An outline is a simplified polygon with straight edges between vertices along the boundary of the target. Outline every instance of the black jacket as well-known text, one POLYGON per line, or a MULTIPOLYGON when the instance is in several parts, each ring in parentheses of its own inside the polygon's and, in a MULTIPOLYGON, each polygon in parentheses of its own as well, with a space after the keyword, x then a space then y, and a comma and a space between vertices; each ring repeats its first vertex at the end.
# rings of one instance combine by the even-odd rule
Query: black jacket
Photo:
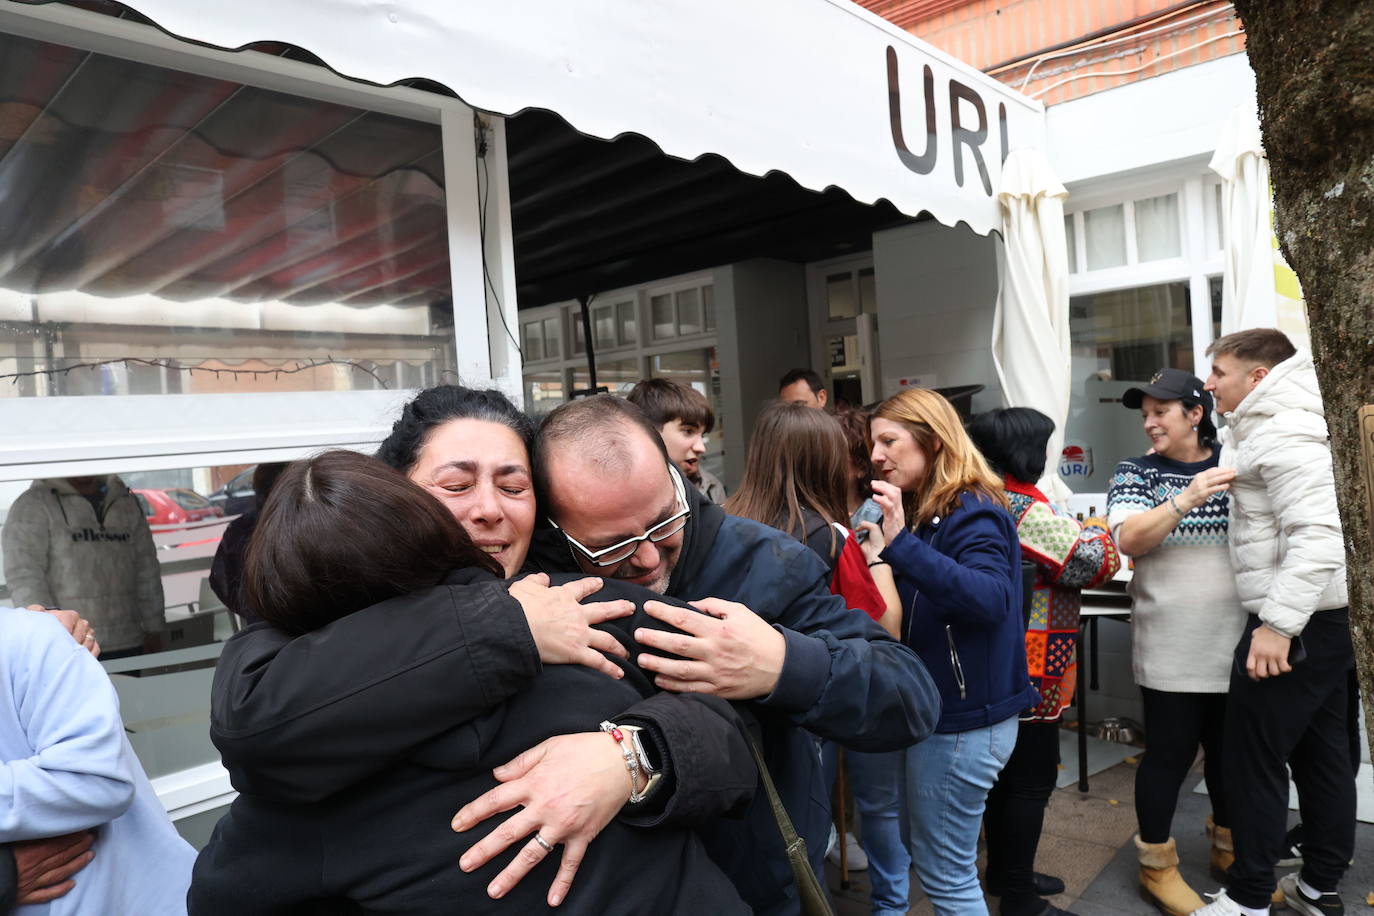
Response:
MULTIPOLYGON (((620 682, 578 666, 550 666, 542 672, 520 609, 497 581, 465 572, 443 587, 383 603, 294 640, 261 624, 231 638, 215 675, 211 735, 240 794, 197 861, 189 902, 193 915, 289 912, 450 913, 541 911, 558 859, 551 855, 501 901, 490 901, 483 890, 514 852, 469 875, 456 869, 458 855, 505 819, 500 815, 460 835, 447 826, 457 809, 494 785, 490 770, 552 735, 595 730, 602 719, 648 725, 665 764, 665 784, 651 801, 609 825, 593 843, 560 913, 748 912, 688 825, 739 807, 748 800, 757 777, 729 706, 711 698, 656 694, 646 675, 631 665, 620 682)), ((627 646, 633 626, 654 624, 643 612, 609 627, 627 646)), ((613 583, 615 597, 650 594, 613 583)))

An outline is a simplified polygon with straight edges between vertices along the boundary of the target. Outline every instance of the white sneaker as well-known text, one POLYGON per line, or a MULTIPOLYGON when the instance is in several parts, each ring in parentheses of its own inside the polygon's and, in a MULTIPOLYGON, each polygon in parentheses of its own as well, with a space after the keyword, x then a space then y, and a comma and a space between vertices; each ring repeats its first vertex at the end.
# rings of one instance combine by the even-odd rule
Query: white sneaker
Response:
POLYGON ((1226 891, 1223 889, 1217 892, 1205 894, 1206 897, 1210 898, 1211 902, 1192 912, 1189 916, 1243 916, 1238 904, 1230 898, 1226 891))
MULTIPOLYGON (((845 839, 848 869, 852 871, 863 871, 868 869, 868 861, 865 853, 853 833, 847 831, 845 839)), ((832 840, 827 851, 827 858, 834 866, 839 867, 841 862, 839 846, 832 829, 832 840)))
POLYGON ((1344 916, 1344 906, 1337 892, 1325 892, 1315 897, 1309 897, 1299 886, 1299 873, 1292 873, 1281 878, 1278 885, 1289 907, 1306 916, 1344 916))

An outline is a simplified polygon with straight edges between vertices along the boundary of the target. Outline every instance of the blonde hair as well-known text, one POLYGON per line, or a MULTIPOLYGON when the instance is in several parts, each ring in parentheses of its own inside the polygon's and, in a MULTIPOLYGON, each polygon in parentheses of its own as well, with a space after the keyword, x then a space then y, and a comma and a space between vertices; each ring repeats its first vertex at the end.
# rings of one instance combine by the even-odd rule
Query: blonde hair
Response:
POLYGON ((882 402, 873 414, 873 419, 885 419, 899 424, 909 432, 926 457, 928 470, 913 492, 904 494, 904 502, 909 523, 915 528, 926 524, 936 517, 947 515, 958 506, 960 495, 966 491, 1004 508, 1008 506, 1001 479, 995 475, 965 431, 956 411, 944 397, 930 389, 908 388, 882 402))

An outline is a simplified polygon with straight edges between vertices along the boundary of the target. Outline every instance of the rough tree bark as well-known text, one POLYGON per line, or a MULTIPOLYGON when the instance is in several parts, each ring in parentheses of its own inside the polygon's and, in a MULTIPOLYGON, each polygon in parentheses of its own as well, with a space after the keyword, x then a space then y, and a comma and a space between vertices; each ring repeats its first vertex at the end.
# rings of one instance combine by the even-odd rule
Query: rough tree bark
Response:
POLYGON ((1332 441, 1338 499, 1346 543, 1352 627, 1366 718, 1374 746, 1374 537, 1363 477, 1357 415, 1360 405, 1374 403, 1374 5, 1365 0, 1234 0, 1247 35, 1247 54, 1257 78, 1262 133, 1275 195, 1276 225, 1281 248, 1302 283, 1311 329, 1314 355, 1332 441))

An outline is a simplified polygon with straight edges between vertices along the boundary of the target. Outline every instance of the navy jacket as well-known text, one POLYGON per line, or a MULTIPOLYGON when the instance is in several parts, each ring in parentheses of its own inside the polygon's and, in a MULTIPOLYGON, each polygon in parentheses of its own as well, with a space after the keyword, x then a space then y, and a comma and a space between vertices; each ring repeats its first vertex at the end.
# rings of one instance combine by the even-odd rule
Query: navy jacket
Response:
MULTIPOLYGON (((739 706, 756 718, 762 752, 783 802, 816 867, 820 867, 829 833, 829 788, 822 776, 814 734, 857 750, 876 752, 903 749, 929 736, 940 714, 940 695, 920 659, 883 630, 865 612, 848 608, 843 599, 829 592, 830 570, 809 547, 776 529, 729 515, 688 487, 692 512, 666 595, 687 601, 713 596, 743 604, 778 627, 786 641, 787 654, 778 684, 770 695, 739 706)), ((780 914, 798 911, 796 890, 775 821, 764 793, 758 791, 743 822, 717 820, 701 828, 709 851, 758 914, 780 914)), ((531 560, 541 569, 566 568, 571 558, 561 534, 549 530, 538 534, 531 560)))
POLYGON ((1006 509, 965 492, 956 511, 913 532, 903 531, 881 554, 892 566, 903 605, 903 641, 919 654, 939 688, 944 710, 935 731, 948 734, 998 724, 1039 701, 1027 672, 1019 539, 1014 521, 1006 509))

